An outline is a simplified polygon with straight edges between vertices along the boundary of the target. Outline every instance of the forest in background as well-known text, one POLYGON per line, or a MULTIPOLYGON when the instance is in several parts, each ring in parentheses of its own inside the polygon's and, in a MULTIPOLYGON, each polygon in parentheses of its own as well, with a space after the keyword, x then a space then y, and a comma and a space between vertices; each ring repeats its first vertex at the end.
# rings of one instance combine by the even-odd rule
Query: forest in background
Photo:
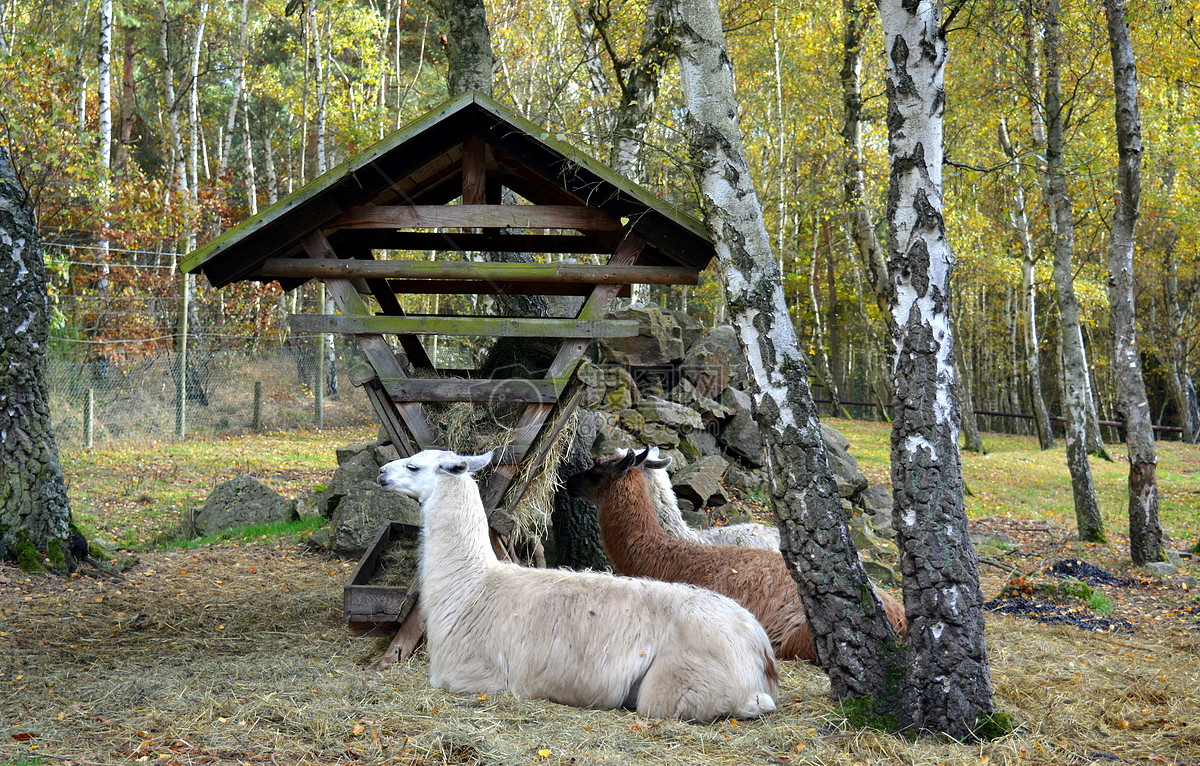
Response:
MULTIPOLYGON (((396 0, 275 0, 227 3, 0 0, 0 109, 13 159, 33 197, 46 248, 58 348, 89 356, 130 357, 173 342, 180 304, 175 258, 291 192, 445 99, 446 37, 434 3, 396 0), (97 87, 105 65, 112 88, 106 98, 97 87), (133 337, 156 340, 107 346, 133 337)), ((809 342, 813 373, 848 400, 889 399, 891 346, 886 325, 848 231, 846 96, 847 22, 863 25, 860 132, 866 207, 873 210, 878 240, 886 238, 887 135, 882 32, 868 4, 822 0, 802 5, 747 1, 723 4, 747 150, 799 336, 809 342)), ((986 2, 957 4, 948 13, 945 216, 957 263, 954 300, 961 374, 971 382, 976 409, 1028 413, 1038 391, 1057 415, 1061 369, 1048 211, 1042 196, 1041 4, 986 2)), ((673 56, 646 56, 645 1, 497 0, 486 3, 496 59, 495 96, 532 121, 604 162, 614 161, 615 123, 635 76, 656 81, 641 149, 637 180, 660 197, 695 215, 698 199, 687 168, 682 101, 673 56)), ((1172 390, 1188 391, 1198 336, 1197 225, 1200 143, 1195 87, 1200 81, 1200 37, 1193 3, 1136 2, 1128 7, 1140 77, 1145 169, 1135 265, 1140 339, 1155 422, 1180 425, 1172 390)), ((1112 76, 1102 6, 1070 1, 1061 9, 1065 155, 1076 228, 1075 280, 1100 418, 1114 417, 1105 262, 1116 172, 1112 76)), ((286 332, 287 297, 273 284, 211 290, 197 283, 190 329, 215 328, 250 345, 286 332)), ((725 318, 719 271, 710 270, 698 288, 654 291, 653 299, 717 325, 725 318)), ((406 310, 433 311, 422 296, 406 310)))

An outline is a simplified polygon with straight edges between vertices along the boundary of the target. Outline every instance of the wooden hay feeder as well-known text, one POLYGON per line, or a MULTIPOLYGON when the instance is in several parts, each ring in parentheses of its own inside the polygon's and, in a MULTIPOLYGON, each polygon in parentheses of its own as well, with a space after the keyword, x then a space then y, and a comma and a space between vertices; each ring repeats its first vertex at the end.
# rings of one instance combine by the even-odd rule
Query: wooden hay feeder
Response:
MULTIPOLYGON (((352 380, 364 389, 387 434, 402 456, 440 444, 422 403, 502 401, 525 406, 509 443, 480 490, 494 530, 505 535, 513 524, 494 510, 516 507, 536 470, 520 470, 528 463, 540 466, 552 409, 569 414, 578 402, 578 388, 569 385, 592 339, 636 336, 636 322, 605 319, 614 301, 636 283, 694 285, 715 251, 702 225, 481 94, 467 93, 439 107, 190 254, 180 265, 186 273, 203 272, 215 288, 244 280, 275 281, 290 290, 312 279, 323 280, 340 313, 291 316, 293 331, 342 334, 356 338, 371 369, 352 380), (468 371, 435 368, 421 338, 440 335, 551 339, 559 348, 542 378, 477 379, 468 371), (579 296, 579 310, 567 317, 411 315, 402 308, 401 296, 422 294, 579 296), (456 261, 385 260, 384 251, 457 252, 456 261), (532 253, 560 256, 547 262, 472 260, 470 254, 532 253), (502 204, 506 189, 519 197, 519 204, 502 204)), ((346 586, 346 616, 353 634, 416 621, 412 592, 362 590, 395 527, 383 529, 346 586)))

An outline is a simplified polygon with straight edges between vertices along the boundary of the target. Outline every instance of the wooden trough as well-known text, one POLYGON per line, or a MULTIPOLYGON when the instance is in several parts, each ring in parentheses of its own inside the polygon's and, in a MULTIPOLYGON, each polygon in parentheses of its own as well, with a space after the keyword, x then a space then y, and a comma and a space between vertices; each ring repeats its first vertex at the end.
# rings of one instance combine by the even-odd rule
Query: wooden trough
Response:
MULTIPOLYGON (((525 408, 495 468, 480 488, 494 532, 504 536, 513 524, 495 509, 517 507, 530 482, 513 482, 526 463, 541 464, 555 406, 573 408, 578 400, 570 384, 593 339, 636 336, 636 323, 606 318, 614 301, 634 284, 693 285, 716 252, 701 224, 480 93, 468 93, 441 106, 188 255, 180 264, 185 273, 203 272, 215 288, 245 280, 276 281, 289 291, 315 278, 323 281, 340 314, 292 315, 290 325, 296 331, 342 334, 358 341, 370 369, 351 378, 366 393, 384 429, 402 457, 439 444, 440 437, 426 416, 421 403, 498 401, 518 403, 525 408), (559 348, 541 379, 480 380, 467 371, 436 368, 421 339, 439 335, 551 339, 559 348), (574 317, 413 315, 402 308, 402 296, 427 294, 579 296, 574 317), (449 251, 454 260, 397 260, 384 257, 394 251, 449 251), (566 262, 570 258, 604 259, 604 263, 566 262), (503 204, 506 196, 520 204, 503 204)), ((386 526, 346 586, 346 614, 351 633, 371 634, 420 623, 415 594, 405 589, 375 590, 366 581, 397 527, 386 526)))

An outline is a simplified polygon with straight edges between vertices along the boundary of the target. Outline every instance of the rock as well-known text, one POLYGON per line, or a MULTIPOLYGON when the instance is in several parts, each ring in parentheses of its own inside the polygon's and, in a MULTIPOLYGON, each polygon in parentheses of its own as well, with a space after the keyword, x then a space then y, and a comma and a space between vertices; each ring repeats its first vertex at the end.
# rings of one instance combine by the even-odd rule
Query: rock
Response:
POLYGON ((861 516, 847 518, 851 538, 858 552, 862 555, 874 558, 883 554, 886 549, 886 543, 876 535, 870 521, 861 516))
POLYGON ((690 510, 683 510, 681 505, 681 515, 685 523, 689 526, 695 529, 702 529, 706 520, 706 515, 690 510))
POLYGON ((330 517, 336 505, 338 498, 334 492, 332 486, 318 486, 305 490, 295 501, 295 510, 298 517, 302 520, 319 517, 330 517))
POLYGON ((685 349, 690 348, 706 331, 704 324, 685 311, 674 309, 664 309, 663 313, 673 319, 680 328, 683 342, 685 349))
POLYGON ((592 445, 592 454, 597 457, 610 455, 618 449, 626 449, 641 446, 635 438, 613 423, 611 419, 597 418, 598 432, 598 437, 592 445))
POLYGON ((705 515, 694 512, 694 506, 692 502, 686 499, 681 498, 677 498, 677 504, 683 514, 694 513, 699 517, 700 524, 703 525, 705 515))
POLYGON ((672 462, 670 467, 672 471, 678 471, 690 465, 691 461, 685 457, 679 449, 673 448, 667 449, 659 449, 659 457, 667 457, 671 458, 672 462))
POLYGON ((689 408, 699 413, 706 428, 712 426, 726 422, 733 415, 733 411, 715 400, 701 394, 690 381, 684 377, 672 392, 672 400, 689 408))
POLYGON ((378 534, 384 524, 395 521, 417 526, 421 525, 420 507, 416 501, 406 496, 385 490, 377 485, 357 484, 340 502, 334 512, 331 524, 330 550, 336 555, 356 559, 362 556, 378 534))
POLYGON ((620 364, 639 366, 648 366, 672 364, 683 359, 685 349, 682 330, 672 317, 653 304, 641 305, 610 313, 610 319, 636 319, 639 324, 638 336, 626 338, 607 338, 599 340, 601 354, 608 360, 620 364))
POLYGON ((336 461, 339 466, 363 452, 367 450, 372 449, 381 442, 376 442, 356 443, 342 446, 335 448, 336 461))
POLYGON ((1163 550, 1167 558, 1168 562, 1178 568, 1183 566, 1183 558, 1180 552, 1174 550, 1167 549, 1163 550))
POLYGON ((210 535, 236 528, 254 525, 290 521, 296 517, 294 503, 284 498, 278 493, 251 476, 243 474, 231 480, 219 484, 209 496, 195 518, 196 531, 201 535, 210 535))
POLYGON ((645 446, 654 446, 674 448, 679 444, 680 438, 679 432, 673 429, 658 423, 647 423, 642 429, 640 434, 645 446))
POLYGON ((324 526, 314 531, 308 539, 306 544, 309 549, 313 551, 323 551, 328 550, 332 534, 329 526, 324 526))
POLYGON ((1156 576, 1167 576, 1175 574, 1177 570, 1176 566, 1169 562, 1152 562, 1145 565, 1143 568, 1147 575, 1156 576))
POLYGON ((826 445, 829 462, 841 497, 851 500, 868 487, 869 481, 858 469, 856 459, 849 454, 850 443, 842 434, 826 424, 821 423, 821 431, 826 445))
POLYGON ((858 495, 856 499, 857 503, 867 515, 876 516, 883 514, 890 518, 893 505, 891 493, 887 488, 881 485, 870 485, 858 495))
POLYGON ((720 440, 730 452, 742 458, 754 466, 759 467, 764 465, 763 448, 760 429, 753 418, 753 402, 749 393, 727 387, 720 402, 734 411, 733 418, 727 423, 720 436, 720 440))
POLYGON ((766 477, 758 472, 752 472, 743 470, 737 466, 731 465, 724 474, 724 480, 727 487, 740 493, 743 499, 751 499, 752 495, 764 493, 767 487, 766 477))
POLYGON ((351 493, 352 489, 362 484, 377 485, 378 472, 382 465, 377 458, 373 443, 340 464, 334 475, 331 485, 334 493, 339 499, 351 493))
POLYGON ((632 409, 622 409, 616 413, 616 421, 623 429, 631 433, 639 433, 646 427, 646 419, 639 411, 632 409))
POLYGON ((862 563, 867 574, 874 581, 884 584, 893 584, 896 580, 896 574, 892 568, 878 562, 868 560, 864 560, 862 563))
POLYGON ((693 462, 701 457, 708 455, 719 455, 721 450, 716 438, 706 430, 693 430, 681 435, 680 434, 678 447, 689 462, 693 462))
POLYGON ((656 397, 646 395, 637 405, 637 409, 647 421, 661 424, 679 431, 683 431, 703 428, 703 423, 698 413, 691 409, 680 404, 656 397))
POLYGON ((608 410, 624 410, 630 408, 633 402, 633 398, 632 389, 620 386, 607 392, 602 399, 602 408, 608 410))
POLYGON ((720 481, 729 463, 719 456, 704 456, 685 468, 678 470, 672 478, 672 485, 678 497, 692 502, 695 509, 709 504, 717 506, 727 503, 729 499, 720 481))
POLYGON ((727 386, 739 384, 747 379, 748 366, 735 330, 731 325, 724 325, 714 329, 689 346, 681 364, 681 371, 684 377, 692 383, 700 394, 712 399, 718 399, 727 386))

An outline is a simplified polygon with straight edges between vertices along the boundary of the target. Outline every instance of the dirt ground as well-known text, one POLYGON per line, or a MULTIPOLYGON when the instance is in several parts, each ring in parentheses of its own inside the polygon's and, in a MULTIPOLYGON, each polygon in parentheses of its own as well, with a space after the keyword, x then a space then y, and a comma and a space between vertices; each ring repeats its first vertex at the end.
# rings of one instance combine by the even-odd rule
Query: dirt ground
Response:
MULTIPOLYGON (((626 711, 586 711, 510 696, 451 695, 429 687, 424 653, 380 674, 371 668, 387 641, 349 637, 341 618, 342 588, 354 563, 330 559, 293 544, 264 540, 254 544, 143 552, 121 576, 32 577, 0 567, 0 764, 352 764, 611 764, 652 762, 670 764, 1054 764, 1129 763, 1200 764, 1200 625, 1195 584, 1186 577, 1130 580, 1121 586, 1097 586, 1117 606, 1112 617, 1129 621, 1129 631, 1093 632, 1011 616, 988 615, 988 638, 997 706, 1017 723, 1016 732, 993 742, 969 745, 925 739, 912 742, 879 732, 851 730, 830 699, 825 676, 810 664, 783 662, 780 712, 756 721, 725 721, 707 726, 644 719, 626 711)), ((1072 543, 1067 532, 1033 520, 997 518, 978 521, 975 531, 1008 535, 1014 543, 982 569, 985 598, 995 597, 1017 570, 1036 579, 1042 566, 1072 555, 1123 577, 1129 576, 1118 550, 1072 543)), ((1188 576, 1200 573, 1196 561, 1188 561, 1188 576)))

